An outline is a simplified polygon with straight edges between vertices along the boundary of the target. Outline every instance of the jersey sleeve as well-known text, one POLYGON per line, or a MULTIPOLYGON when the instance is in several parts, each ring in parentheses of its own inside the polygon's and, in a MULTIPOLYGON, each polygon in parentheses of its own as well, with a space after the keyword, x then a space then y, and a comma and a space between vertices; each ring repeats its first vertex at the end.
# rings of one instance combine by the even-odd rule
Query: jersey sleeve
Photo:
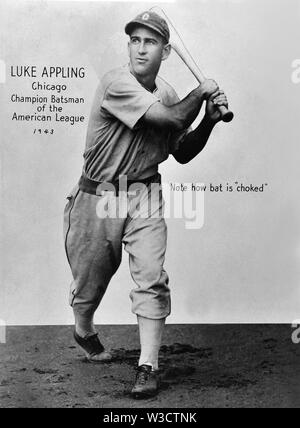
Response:
POLYGON ((154 103, 159 102, 159 100, 155 95, 143 88, 140 84, 129 79, 122 79, 120 78, 109 85, 105 93, 102 107, 112 115, 118 119, 131 129, 135 128, 138 122, 145 114, 154 103))

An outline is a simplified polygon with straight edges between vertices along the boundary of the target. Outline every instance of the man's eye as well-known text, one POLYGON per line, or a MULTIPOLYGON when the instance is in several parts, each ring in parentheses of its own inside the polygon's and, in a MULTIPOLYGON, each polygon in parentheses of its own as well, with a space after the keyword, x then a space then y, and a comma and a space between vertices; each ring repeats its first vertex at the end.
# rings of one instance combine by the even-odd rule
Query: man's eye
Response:
POLYGON ((131 39, 131 41, 133 44, 137 44, 138 43, 138 39, 131 39))

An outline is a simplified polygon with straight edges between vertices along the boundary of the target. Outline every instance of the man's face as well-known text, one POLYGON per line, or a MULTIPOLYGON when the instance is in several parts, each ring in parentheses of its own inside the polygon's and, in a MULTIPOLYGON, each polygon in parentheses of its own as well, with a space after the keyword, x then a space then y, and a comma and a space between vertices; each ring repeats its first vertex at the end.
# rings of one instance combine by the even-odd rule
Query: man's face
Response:
POLYGON ((170 52, 170 45, 166 45, 164 39, 156 32, 141 26, 135 28, 131 34, 128 46, 130 61, 132 69, 135 75, 143 77, 149 75, 157 74, 159 70, 162 61, 168 57, 170 52))

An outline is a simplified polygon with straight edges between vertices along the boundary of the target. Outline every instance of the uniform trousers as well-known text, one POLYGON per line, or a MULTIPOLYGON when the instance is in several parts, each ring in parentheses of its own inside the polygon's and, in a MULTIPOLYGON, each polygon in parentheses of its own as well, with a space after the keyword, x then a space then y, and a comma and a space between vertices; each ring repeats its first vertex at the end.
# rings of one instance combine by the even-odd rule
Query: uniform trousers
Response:
POLYGON ((99 192, 99 184, 83 178, 67 197, 68 201, 64 213, 64 230, 65 248, 73 278, 70 293, 70 305, 75 308, 81 315, 87 314, 92 315, 99 305, 113 276, 117 271, 121 263, 123 246, 129 257, 130 272, 135 285, 129 294, 132 301, 132 313, 150 319, 162 319, 167 317, 171 310, 169 282, 169 278, 164 268, 165 255, 167 242, 167 228, 163 214, 164 203, 161 188, 161 178, 158 174, 145 182, 136 182, 126 186, 125 192, 118 188, 114 191, 106 184, 99 192))

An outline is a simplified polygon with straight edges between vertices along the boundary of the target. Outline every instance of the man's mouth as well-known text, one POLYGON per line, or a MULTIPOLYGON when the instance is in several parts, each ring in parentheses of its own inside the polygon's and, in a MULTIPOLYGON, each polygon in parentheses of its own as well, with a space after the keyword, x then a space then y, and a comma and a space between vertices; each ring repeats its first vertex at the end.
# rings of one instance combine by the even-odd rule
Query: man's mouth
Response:
POLYGON ((143 64, 147 62, 148 60, 144 58, 137 58, 136 60, 139 64, 143 64))

